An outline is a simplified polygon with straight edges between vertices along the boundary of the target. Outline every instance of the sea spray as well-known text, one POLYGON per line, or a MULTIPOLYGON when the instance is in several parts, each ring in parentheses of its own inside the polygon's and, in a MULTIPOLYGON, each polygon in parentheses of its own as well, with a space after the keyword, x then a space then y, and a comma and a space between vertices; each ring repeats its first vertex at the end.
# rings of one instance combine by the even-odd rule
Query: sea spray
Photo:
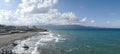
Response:
POLYGON ((57 35, 51 32, 39 32, 39 33, 32 37, 25 40, 20 41, 18 42, 19 44, 15 47, 13 48, 12 52, 19 54, 32 54, 34 52, 35 54, 35 52, 38 53, 39 52, 39 54, 40 54, 42 50, 45 50, 41 53, 48 53, 52 52, 50 53, 56 53, 54 52, 55 50, 53 52, 51 51, 50 50, 50 47, 51 49, 53 45, 54 46, 56 42, 60 42, 61 41, 66 39, 64 39, 59 35, 57 35), (25 48, 22 46, 26 46, 25 45, 29 47, 26 51, 25 48), (46 50, 47 50, 51 52, 49 52, 46 52, 45 51, 46 50), (37 52, 37 51, 38 51, 38 52, 37 52))

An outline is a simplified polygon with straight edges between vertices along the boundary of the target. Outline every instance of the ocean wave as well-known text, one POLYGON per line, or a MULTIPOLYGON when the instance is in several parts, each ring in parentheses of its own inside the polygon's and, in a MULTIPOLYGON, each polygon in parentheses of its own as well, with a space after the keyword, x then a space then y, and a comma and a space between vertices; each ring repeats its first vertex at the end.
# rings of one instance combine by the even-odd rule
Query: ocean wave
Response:
POLYGON ((42 52, 42 49, 47 49, 55 45, 55 43, 60 42, 60 41, 65 40, 64 38, 62 38, 60 35, 57 34, 55 34, 51 32, 40 32, 34 36, 30 38, 23 40, 20 41, 19 39, 18 41, 15 42, 18 44, 16 47, 13 48, 12 52, 17 53, 17 54, 41 54, 44 53, 42 52), (42 53, 41 52, 42 52, 42 53))

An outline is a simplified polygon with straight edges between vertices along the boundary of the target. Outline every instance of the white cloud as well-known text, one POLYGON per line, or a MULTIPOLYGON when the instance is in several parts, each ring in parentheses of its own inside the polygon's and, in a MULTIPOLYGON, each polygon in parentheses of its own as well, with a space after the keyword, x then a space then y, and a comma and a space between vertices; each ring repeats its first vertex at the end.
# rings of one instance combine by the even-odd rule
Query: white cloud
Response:
POLYGON ((3 0, 7 3, 8 3, 12 0, 3 0))
POLYGON ((57 0, 23 0, 21 1, 23 2, 18 5, 19 9, 17 9, 17 13, 24 14, 29 14, 27 13, 32 14, 46 13, 51 9, 53 8, 54 4, 58 3, 57 2, 57 0))
POLYGON ((80 21, 80 22, 85 23, 87 22, 87 17, 85 17, 81 20, 80 21))
POLYGON ((0 24, 9 24, 7 25, 13 24, 14 20, 15 22, 17 18, 15 18, 13 13, 10 11, 4 10, 0 10, 0 24), (12 14, 13 14, 13 15, 12 16, 12 14))
POLYGON ((53 6, 59 1, 57 0, 22 0, 22 4, 21 2, 18 6, 19 7, 16 11, 16 14, 20 14, 21 15, 18 19, 17 22, 26 22, 26 25, 30 25, 41 24, 39 25, 44 24, 53 24, 57 25, 57 24, 61 25, 70 24, 79 24, 79 20, 74 13, 70 12, 66 13, 62 13, 58 11, 58 10, 53 8, 53 6))
POLYGON ((95 20, 91 20, 90 23, 95 24, 97 22, 95 20))
POLYGON ((49 24, 60 25, 73 24, 77 24, 79 20, 77 19, 74 13, 70 12, 66 13, 61 13, 57 11, 59 10, 55 9, 52 9, 47 13, 40 14, 42 13, 38 14, 29 14, 24 16, 20 15, 19 18, 16 14, 12 14, 12 12, 10 11, 5 11, 7 10, 0 11, 0 15, 1 13, 0 18, 0 24, 5 24, 10 25, 14 24, 15 25, 42 25, 49 24))

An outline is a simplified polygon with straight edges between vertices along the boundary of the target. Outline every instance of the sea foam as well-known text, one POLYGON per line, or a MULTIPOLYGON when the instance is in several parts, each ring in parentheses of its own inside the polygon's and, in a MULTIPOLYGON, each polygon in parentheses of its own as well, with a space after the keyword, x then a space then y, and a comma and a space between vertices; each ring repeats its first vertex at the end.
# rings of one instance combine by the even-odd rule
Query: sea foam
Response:
POLYGON ((17 46, 13 48, 12 52, 19 54, 31 54, 36 52, 38 54, 39 51, 39 54, 41 54, 41 48, 48 48, 52 46, 57 42, 59 42, 63 40, 66 40, 64 39, 59 35, 54 34, 50 32, 39 32, 39 33, 32 37, 25 40, 20 40, 22 41, 18 40, 20 41, 15 41, 19 44, 17 46), (25 48, 22 46, 26 46, 25 45, 29 47, 26 51, 25 48))

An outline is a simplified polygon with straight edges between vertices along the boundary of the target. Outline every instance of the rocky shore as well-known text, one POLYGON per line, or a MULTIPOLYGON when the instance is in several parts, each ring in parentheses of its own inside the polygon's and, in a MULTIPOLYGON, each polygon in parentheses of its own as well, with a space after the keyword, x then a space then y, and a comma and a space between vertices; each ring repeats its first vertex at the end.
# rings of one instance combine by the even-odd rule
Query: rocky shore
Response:
POLYGON ((28 32, 24 33, 19 33, 6 35, 0 35, 0 48, 4 46, 8 45, 12 43, 16 40, 19 40, 27 38, 32 36, 36 34, 38 32, 28 32))
POLYGON ((34 26, 30 28, 26 26, 12 26, 0 25, 0 54, 3 53, 4 54, 7 52, 4 53, 4 48, 11 44, 14 45, 13 43, 17 40, 19 40, 26 39, 26 38, 34 36, 34 35, 39 32, 48 31, 44 29, 39 29, 34 26), (2 51, 2 52, 1 53, 1 51, 2 51))
POLYGON ((7 50, 10 48, 9 47, 15 46, 12 44, 17 40, 19 40, 26 39, 26 38, 34 36, 37 32, 28 32, 24 33, 19 33, 6 35, 0 35, 0 50, 2 54, 4 50, 4 52, 9 51, 11 50, 7 50), (11 44, 13 46, 7 46, 11 44))

